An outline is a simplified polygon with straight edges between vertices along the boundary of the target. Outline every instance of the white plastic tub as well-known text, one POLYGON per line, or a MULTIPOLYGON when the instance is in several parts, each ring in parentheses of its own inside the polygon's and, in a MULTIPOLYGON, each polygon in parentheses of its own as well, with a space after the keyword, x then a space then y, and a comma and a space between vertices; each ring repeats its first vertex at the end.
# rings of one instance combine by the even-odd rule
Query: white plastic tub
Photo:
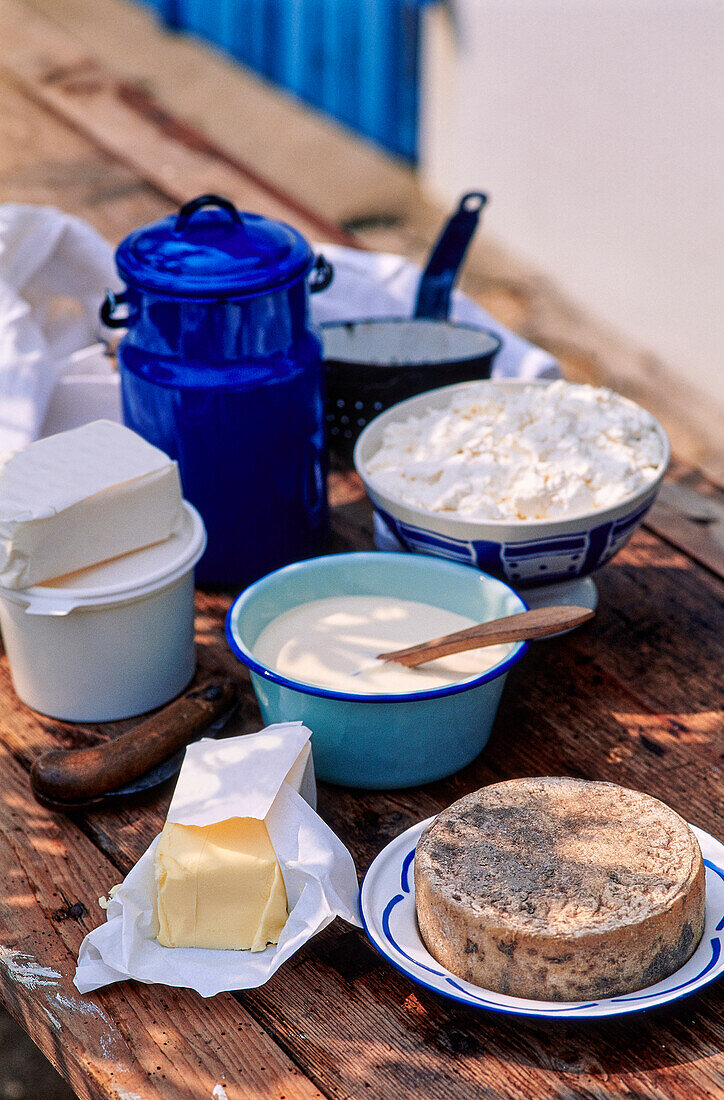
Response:
POLYGON ((207 545, 202 519, 190 504, 184 503, 185 515, 182 529, 163 542, 50 582, 21 590, 0 589, 0 625, 16 693, 27 705, 49 716, 69 721, 110 721, 134 716, 162 705, 180 693, 193 677, 195 666, 193 569, 207 545))

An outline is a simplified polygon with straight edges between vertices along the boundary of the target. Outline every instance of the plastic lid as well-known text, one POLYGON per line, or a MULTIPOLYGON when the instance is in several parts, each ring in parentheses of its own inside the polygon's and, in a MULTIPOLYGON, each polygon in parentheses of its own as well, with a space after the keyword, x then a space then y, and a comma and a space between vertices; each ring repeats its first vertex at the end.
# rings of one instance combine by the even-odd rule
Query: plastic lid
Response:
POLYGON ((230 201, 215 195, 204 195, 185 204, 178 213, 135 231, 122 241, 116 252, 116 263, 120 274, 127 284, 173 296, 210 298, 223 296, 243 297, 288 284, 307 273, 313 264, 313 253, 306 239, 292 227, 256 214, 238 211, 230 201))
POLYGON ((60 578, 20 590, 2 589, 2 597, 26 604, 26 613, 40 615, 66 615, 76 607, 89 606, 98 607, 141 597, 174 582, 197 563, 206 546, 206 533, 202 520, 195 508, 185 501, 183 521, 179 529, 163 541, 72 573, 60 578))

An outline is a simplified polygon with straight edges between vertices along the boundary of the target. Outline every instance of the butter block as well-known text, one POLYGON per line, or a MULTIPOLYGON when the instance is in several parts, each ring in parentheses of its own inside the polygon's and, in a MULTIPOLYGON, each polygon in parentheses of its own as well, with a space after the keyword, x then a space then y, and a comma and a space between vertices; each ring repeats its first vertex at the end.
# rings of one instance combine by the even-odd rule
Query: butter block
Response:
POLYGON ((17 589, 47 581, 167 539, 180 525, 183 517, 181 489, 177 465, 163 452, 126 427, 110 421, 100 420, 37 441, 0 461, 0 586, 17 589))
POLYGON ((263 951, 268 945, 277 943, 288 916, 286 894, 281 871, 264 822, 253 818, 231 818, 211 825, 198 826, 166 822, 155 852, 155 870, 157 893, 158 941, 165 947, 191 947, 263 951))

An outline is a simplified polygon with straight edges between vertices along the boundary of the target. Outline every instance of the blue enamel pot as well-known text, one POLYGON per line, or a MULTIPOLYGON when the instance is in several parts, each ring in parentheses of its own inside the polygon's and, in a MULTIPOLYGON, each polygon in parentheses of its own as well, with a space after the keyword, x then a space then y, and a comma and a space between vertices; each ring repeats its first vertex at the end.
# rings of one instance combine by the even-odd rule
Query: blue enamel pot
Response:
POLYGON ((206 194, 184 205, 178 213, 134 232, 121 243, 116 253, 117 269, 127 288, 119 295, 108 294, 100 313, 105 325, 127 329, 118 348, 124 423, 178 461, 184 495, 200 512, 208 533, 208 547, 197 569, 197 580, 204 585, 247 585, 273 568, 320 551, 327 527, 324 385, 320 341, 309 322, 309 293, 327 286, 332 271, 293 227, 238 209, 225 198, 206 194))
POLYGON ((249 670, 265 724, 301 719, 311 731, 315 768, 319 778, 335 784, 374 789, 409 787, 434 781, 461 769, 477 756, 488 740, 508 671, 525 654, 527 643, 515 643, 507 657, 478 677, 448 686, 405 694, 365 695, 331 690, 291 680, 256 659, 253 646, 264 628, 279 615, 309 601, 336 596, 375 595, 420 601, 484 621, 526 610, 526 603, 503 582, 465 566, 422 555, 375 552, 360 552, 319 557, 287 566, 257 581, 237 598, 227 616, 226 635, 233 652, 249 670))

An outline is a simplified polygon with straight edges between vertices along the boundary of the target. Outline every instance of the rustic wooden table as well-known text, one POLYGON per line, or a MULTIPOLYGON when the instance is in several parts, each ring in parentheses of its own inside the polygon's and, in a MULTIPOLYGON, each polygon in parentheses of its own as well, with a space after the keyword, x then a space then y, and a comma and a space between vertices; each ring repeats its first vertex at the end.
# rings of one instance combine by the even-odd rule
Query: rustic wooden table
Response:
MULTIPOLYGON (((33 713, 15 698, 4 660, 0 665, 0 986, 4 1003, 82 1098, 208 1097, 221 1084, 230 1100, 310 1100, 314 1097, 541 1098, 712 1098, 724 1092, 724 998, 721 984, 661 1010, 602 1022, 528 1021, 467 1010, 425 992, 390 968, 359 932, 337 922, 301 950, 263 989, 204 1000, 191 992, 126 982, 80 998, 71 981, 82 936, 103 919, 95 899, 129 870, 161 827, 170 795, 169 786, 134 803, 63 818, 37 806, 30 793, 27 772, 39 753, 52 746, 84 745, 110 737, 131 724, 73 727, 33 713)), ((674 465, 658 506, 630 544, 597 578, 601 600, 596 620, 571 636, 536 646, 510 676, 491 741, 479 760, 453 778, 419 790, 373 793, 320 786, 320 812, 352 850, 360 873, 387 842, 410 825, 483 784, 515 776, 565 774, 616 781, 662 797, 692 823, 722 834, 721 599, 721 499, 698 473, 674 465)), ((52 203, 86 218, 113 242, 197 192, 219 190, 242 205, 291 220, 313 236, 341 239, 338 230, 267 184, 134 88, 125 87, 48 23, 31 17, 10 0, 0 0, 0 95, 0 199, 52 203)), ((238 730, 259 729, 260 721, 247 676, 225 646, 222 621, 232 594, 198 593, 197 636, 201 670, 230 675, 242 690, 238 730)), ((334 550, 371 547, 371 514, 356 476, 337 471, 330 477, 334 550)))

